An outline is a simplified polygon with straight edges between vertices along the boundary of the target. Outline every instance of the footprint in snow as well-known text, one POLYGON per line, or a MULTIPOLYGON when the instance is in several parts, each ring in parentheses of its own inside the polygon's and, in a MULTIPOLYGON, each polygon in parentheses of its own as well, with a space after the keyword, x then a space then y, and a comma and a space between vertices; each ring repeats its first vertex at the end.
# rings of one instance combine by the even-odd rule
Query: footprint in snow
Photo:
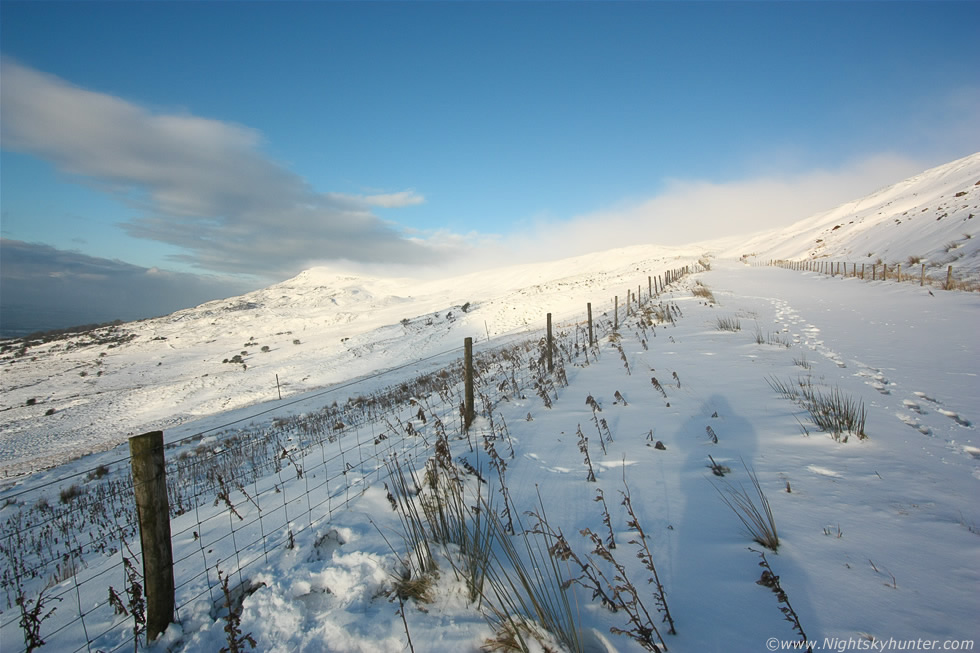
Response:
POLYGON ((890 394, 890 390, 888 389, 889 381, 877 368, 866 368, 857 372, 857 376, 865 377, 871 379, 865 382, 880 393, 884 395, 890 394))
POLYGON ((931 435, 931 430, 929 427, 922 424, 914 417, 901 413, 896 413, 897 418, 907 425, 917 430, 924 435, 931 435))
POLYGON ((903 400, 903 405, 908 409, 918 414, 924 414, 921 406, 915 401, 908 399, 903 400))
POLYGON ((937 409, 937 412, 954 420, 959 425, 967 428, 972 426, 972 423, 968 420, 962 417, 958 414, 956 412, 942 409, 937 409))
POLYGON ((934 398, 929 396, 925 393, 916 391, 917 392, 913 392, 914 395, 926 401, 937 404, 942 404, 938 400, 934 398))

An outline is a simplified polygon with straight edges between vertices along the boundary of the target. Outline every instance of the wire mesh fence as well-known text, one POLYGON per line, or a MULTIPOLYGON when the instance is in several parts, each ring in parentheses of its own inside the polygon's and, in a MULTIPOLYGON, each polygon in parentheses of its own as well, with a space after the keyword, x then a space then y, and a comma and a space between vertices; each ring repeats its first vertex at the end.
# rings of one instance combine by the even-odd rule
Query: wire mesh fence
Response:
MULTIPOLYGON (((297 415, 269 409, 166 444, 166 480, 175 584, 175 619, 204 599, 217 608, 223 599, 220 576, 237 576, 237 586, 246 586, 250 571, 269 562, 270 556, 293 547, 299 536, 323 530, 337 512, 347 510, 371 487, 388 480, 388 463, 394 459, 423 461, 431 456, 437 436, 451 431, 457 439, 467 438, 462 419, 464 369, 456 349, 439 355, 439 367, 411 378, 388 371, 343 386, 348 396, 341 404, 331 390, 322 393, 323 406, 297 415)), ((5 651, 32 650, 43 645, 61 651, 116 651, 145 645, 145 613, 143 563, 130 457, 122 455, 90 468, 30 485, 28 489, 9 488, 0 497, 0 647, 5 651)), ((591 326, 583 320, 573 319, 554 325, 554 371, 549 373, 544 329, 513 334, 473 353, 477 414, 490 414, 498 403, 537 394, 547 406, 558 394, 565 365, 588 365, 591 326)), ((618 325, 618 316, 606 311, 593 325, 597 339, 618 325)), ((670 319, 671 305, 654 306, 649 296, 649 308, 670 319)), ((629 311, 629 299, 619 310, 629 311)), ((684 274, 676 270, 672 282, 684 274)))

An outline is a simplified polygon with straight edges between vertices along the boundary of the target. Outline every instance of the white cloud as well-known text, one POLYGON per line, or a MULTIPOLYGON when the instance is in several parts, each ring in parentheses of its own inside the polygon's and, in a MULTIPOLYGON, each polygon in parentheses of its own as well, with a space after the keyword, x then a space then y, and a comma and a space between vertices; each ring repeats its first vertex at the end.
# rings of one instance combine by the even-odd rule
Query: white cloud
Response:
POLYGON ((432 254, 425 243, 409 239, 371 212, 372 207, 394 208, 422 203, 424 198, 412 190, 364 197, 315 192, 304 179, 259 153, 260 133, 247 127, 190 115, 158 115, 123 99, 83 89, 5 58, 2 59, 2 147, 37 155, 140 208, 145 214, 121 225, 132 236, 173 244, 187 251, 182 260, 208 270, 280 276, 296 272, 310 261, 344 257, 361 261, 422 262, 432 254))
POLYGON ((664 191, 653 197, 627 202, 564 220, 540 220, 520 233, 505 234, 497 238, 471 235, 469 242, 473 248, 466 256, 471 266, 485 267, 501 261, 520 262, 567 257, 637 244, 684 245, 700 241, 782 227, 863 196, 925 170, 932 164, 893 154, 878 154, 857 160, 832 170, 816 170, 779 176, 773 174, 726 182, 691 179, 668 179, 664 191))
POLYGON ((418 194, 411 190, 396 193, 380 194, 365 196, 360 197, 367 205, 385 208, 395 208, 421 204, 425 202, 424 196, 418 194))

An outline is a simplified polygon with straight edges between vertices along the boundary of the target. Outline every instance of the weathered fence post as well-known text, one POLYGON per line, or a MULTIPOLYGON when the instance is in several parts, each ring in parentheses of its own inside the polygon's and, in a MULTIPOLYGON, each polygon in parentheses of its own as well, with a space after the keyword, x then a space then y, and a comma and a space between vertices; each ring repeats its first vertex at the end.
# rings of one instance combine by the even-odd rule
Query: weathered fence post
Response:
POLYGON ((648 275, 648 295, 651 300, 653 296, 653 292, 652 277, 648 275))
POLYGON ((466 337, 464 341, 464 384, 465 388, 464 401, 464 430, 468 430, 475 419, 473 378, 472 337, 466 337))
POLYGON ((925 263, 921 263, 920 282, 920 287, 924 286, 925 272, 925 263))
POLYGON ((883 281, 887 281, 887 264, 883 262, 883 281))
POLYGON ((594 337, 593 328, 592 309, 590 301, 587 305, 588 332, 589 336, 589 346, 593 346, 595 344, 594 337))
POLYGON ((900 284, 902 280, 901 265, 896 263, 896 268, 897 280, 900 284))
POLYGON ((614 296, 614 331, 618 329, 618 296, 614 296))
POLYGON ((175 589, 169 508, 166 482, 163 431, 154 431, 129 438, 133 483, 143 559, 144 589, 146 600, 146 626, 147 642, 152 641, 162 633, 173 620, 175 604, 175 589))
POLYGON ((554 370, 553 359, 553 346, 552 319, 552 314, 547 312, 547 352, 548 372, 552 374, 554 370))
POLYGON ((952 265, 949 265, 947 269, 946 288, 944 289, 951 290, 952 288, 952 265))

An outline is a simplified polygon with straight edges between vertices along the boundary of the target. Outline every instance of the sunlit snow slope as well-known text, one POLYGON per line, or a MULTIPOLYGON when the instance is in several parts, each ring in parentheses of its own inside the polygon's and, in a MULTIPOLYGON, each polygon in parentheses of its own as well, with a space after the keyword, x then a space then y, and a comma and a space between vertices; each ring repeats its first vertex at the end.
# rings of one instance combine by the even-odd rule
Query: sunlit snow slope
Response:
POLYGON ((134 434, 173 427, 195 419, 272 400, 287 399, 309 391, 460 348, 466 336, 478 342, 543 327, 549 311, 556 320, 583 314, 587 302, 612 303, 614 294, 622 297, 640 273, 655 275, 696 261, 703 249, 638 246, 546 263, 514 266, 436 281, 351 276, 326 268, 312 268, 289 280, 239 297, 211 302, 161 318, 135 322, 48 342, 8 341, 0 358, 3 391, 0 406, 0 475, 14 475, 61 463, 73 457, 113 447, 134 434))
POLYGON ((824 213, 817 214, 783 229, 761 233, 748 238, 733 238, 712 247, 723 257, 747 257, 755 262, 776 259, 799 260, 821 258, 858 263, 878 262, 908 264, 910 259, 926 263, 928 269, 945 270, 948 265, 953 265, 960 278, 977 279, 980 275, 980 238, 976 238, 980 221, 980 152, 962 159, 937 167, 824 213))
POLYGON ((681 248, 641 245, 546 263, 507 267, 438 281, 351 276, 329 268, 312 268, 292 279, 242 296, 213 302, 165 316, 52 341, 6 341, 0 358, 0 475, 14 475, 58 464, 70 458, 115 446, 133 434, 185 424, 205 416, 289 397, 459 348, 465 336, 479 341, 541 328, 549 311, 558 320, 580 318, 588 301, 603 307, 632 290, 639 279, 690 263, 710 252, 720 258, 740 258, 757 263, 778 259, 826 258, 856 263, 908 263, 912 257, 941 272, 953 265, 958 279, 980 281, 977 229, 980 213, 980 157, 979 153, 931 170, 781 230, 681 248))

